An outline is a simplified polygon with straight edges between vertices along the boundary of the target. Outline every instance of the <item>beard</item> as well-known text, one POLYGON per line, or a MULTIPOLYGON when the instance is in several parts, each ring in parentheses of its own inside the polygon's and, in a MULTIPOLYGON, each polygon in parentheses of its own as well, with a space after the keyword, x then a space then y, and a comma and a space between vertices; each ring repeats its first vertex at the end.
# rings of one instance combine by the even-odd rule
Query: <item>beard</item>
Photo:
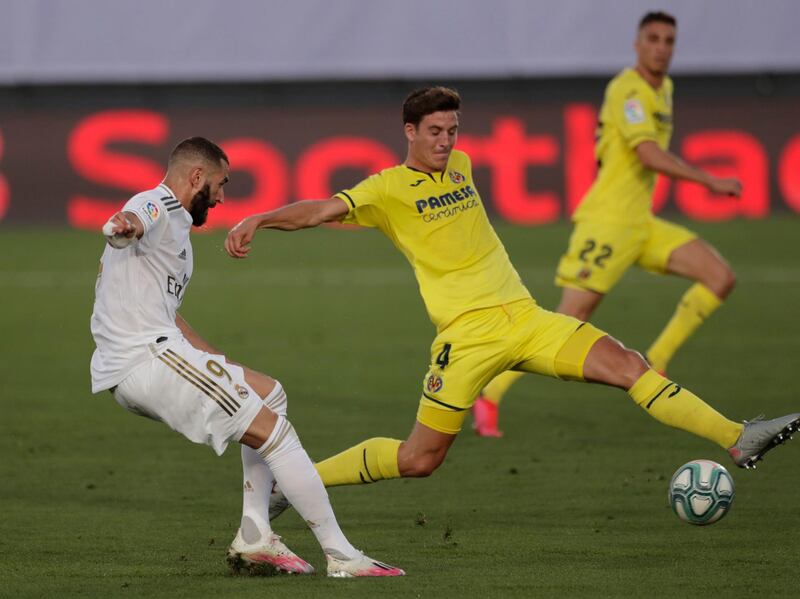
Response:
POLYGON ((198 227, 204 225, 207 219, 209 208, 211 207, 210 192, 210 186, 208 183, 194 195, 190 204, 189 211, 193 225, 198 227))

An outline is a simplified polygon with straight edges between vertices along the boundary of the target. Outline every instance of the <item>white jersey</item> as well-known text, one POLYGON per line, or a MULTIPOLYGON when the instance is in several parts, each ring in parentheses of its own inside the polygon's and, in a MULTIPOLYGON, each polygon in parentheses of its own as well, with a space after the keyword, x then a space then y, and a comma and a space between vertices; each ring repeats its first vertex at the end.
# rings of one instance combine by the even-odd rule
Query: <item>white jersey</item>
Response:
POLYGON ((193 258, 190 237, 192 218, 163 182, 157 188, 135 195, 124 205, 123 210, 137 215, 144 226, 143 237, 123 249, 116 249, 107 244, 102 257, 96 286, 94 307, 91 319, 91 330, 96 346, 91 362, 92 391, 96 393, 119 384, 138 366, 160 352, 156 342, 182 336, 175 322, 177 312, 193 272, 193 258))

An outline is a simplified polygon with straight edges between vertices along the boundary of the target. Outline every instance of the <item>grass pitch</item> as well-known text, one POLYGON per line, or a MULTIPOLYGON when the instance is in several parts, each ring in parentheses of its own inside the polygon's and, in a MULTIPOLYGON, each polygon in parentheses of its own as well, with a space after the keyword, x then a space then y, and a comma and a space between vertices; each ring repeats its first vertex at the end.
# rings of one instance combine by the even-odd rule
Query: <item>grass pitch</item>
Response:
MULTIPOLYGON (((442 468, 430 478, 329 490, 337 515, 352 541, 371 555, 408 570, 404 579, 340 581, 322 577, 234 578, 226 574, 225 552, 239 522, 241 477, 238 450, 232 446, 222 458, 177 436, 164 426, 126 413, 106 394, 90 396, 88 362, 93 346, 88 328, 97 262, 104 241, 97 235, 65 230, 4 230, 0 238, 2 416, 0 420, 0 596, 205 597, 262 596, 321 597, 555 597, 796 596, 800 486, 800 442, 772 452, 755 473, 731 469, 738 493, 730 514, 719 524, 700 529, 679 522, 666 505, 667 482, 678 465, 701 456, 730 465, 725 453, 709 443, 651 421, 623 392, 526 376, 507 396, 501 418, 504 440, 478 439, 465 429, 442 468)), ((251 259, 238 263, 222 255, 220 234, 194 236, 196 269, 181 312, 194 327, 233 358, 277 376, 289 391, 289 415, 313 459, 321 459, 370 436, 404 437, 412 426, 433 333, 409 267, 388 241, 374 232, 318 230, 288 234, 260 232, 251 259)), ((798 219, 692 226, 721 250, 739 273, 738 290, 674 360, 670 375, 735 420, 800 410, 797 388, 800 288, 797 242, 798 219)), ((602 306, 593 321, 633 347, 645 349, 668 318, 686 282, 631 271, 602 306)), ((540 304, 552 308, 559 297, 551 276, 570 229, 562 225, 540 228, 498 228, 514 263, 540 304)), ((290 546, 324 572, 322 552, 295 513, 288 513, 274 524, 290 546)))

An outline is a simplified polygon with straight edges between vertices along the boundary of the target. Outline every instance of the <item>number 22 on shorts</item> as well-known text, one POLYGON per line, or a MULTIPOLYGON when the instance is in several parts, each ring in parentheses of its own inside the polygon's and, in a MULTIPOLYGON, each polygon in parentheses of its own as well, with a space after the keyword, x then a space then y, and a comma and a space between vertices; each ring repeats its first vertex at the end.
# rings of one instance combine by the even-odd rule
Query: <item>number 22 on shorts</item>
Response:
POLYGON ((593 262, 597 267, 602 268, 605 266, 605 262, 612 256, 613 250, 611 246, 607 244, 599 245, 599 252, 592 260, 589 256, 598 246, 596 241, 593 239, 587 239, 585 244, 579 254, 580 260, 584 262, 593 262))

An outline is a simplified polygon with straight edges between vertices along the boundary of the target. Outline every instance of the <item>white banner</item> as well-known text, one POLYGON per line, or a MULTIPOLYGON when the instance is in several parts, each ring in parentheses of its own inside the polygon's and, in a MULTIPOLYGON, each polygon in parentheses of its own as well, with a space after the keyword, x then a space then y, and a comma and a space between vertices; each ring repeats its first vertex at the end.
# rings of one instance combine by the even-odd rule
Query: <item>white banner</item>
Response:
MULTIPOLYGON (((633 62, 632 46, 637 22, 654 5, 634 0, 355 0, 0 0, 0 84, 41 83, 114 82, 256 81, 325 79, 458 78, 495 78, 575 75, 608 75, 633 62)), ((678 40, 673 72, 682 73, 800 72, 800 0, 662 0, 657 8, 671 12, 678 18, 678 40)))

